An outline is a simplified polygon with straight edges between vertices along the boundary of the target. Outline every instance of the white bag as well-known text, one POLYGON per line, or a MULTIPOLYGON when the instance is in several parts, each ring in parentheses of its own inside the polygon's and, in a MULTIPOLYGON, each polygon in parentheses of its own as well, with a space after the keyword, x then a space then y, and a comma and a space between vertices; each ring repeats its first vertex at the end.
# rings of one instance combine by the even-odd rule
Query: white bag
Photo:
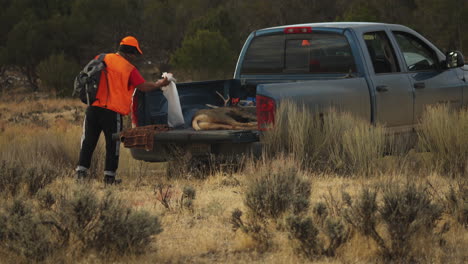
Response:
POLYGON ((167 77, 170 82, 170 84, 166 86, 162 87, 163 94, 166 98, 168 102, 168 126, 173 128, 176 127, 181 126, 185 124, 180 103, 178 92, 175 84, 176 80, 172 74, 164 72, 162 76, 163 78, 167 77))

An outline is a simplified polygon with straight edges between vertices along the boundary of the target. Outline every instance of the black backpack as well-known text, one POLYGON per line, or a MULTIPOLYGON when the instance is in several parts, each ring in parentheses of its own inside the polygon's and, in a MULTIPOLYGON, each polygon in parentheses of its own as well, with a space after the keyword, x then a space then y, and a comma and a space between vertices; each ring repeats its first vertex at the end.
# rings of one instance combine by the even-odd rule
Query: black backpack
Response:
POLYGON ((72 96, 78 94, 82 102, 90 106, 96 99, 96 95, 99 87, 99 83, 102 71, 106 69, 104 58, 106 54, 100 54, 98 57, 90 61, 83 69, 75 78, 74 85, 74 90, 72 96))

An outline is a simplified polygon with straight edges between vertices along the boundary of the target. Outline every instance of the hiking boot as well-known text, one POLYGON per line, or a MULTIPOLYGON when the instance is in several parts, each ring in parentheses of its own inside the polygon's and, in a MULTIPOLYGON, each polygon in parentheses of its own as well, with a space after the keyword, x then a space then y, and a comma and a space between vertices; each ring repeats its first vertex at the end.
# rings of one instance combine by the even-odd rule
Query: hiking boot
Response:
POLYGON ((76 173, 75 179, 78 183, 82 183, 87 180, 89 179, 88 176, 88 175, 87 171, 83 170, 77 170, 76 173))
POLYGON ((117 185, 122 183, 122 180, 120 179, 116 179, 115 176, 105 175, 104 177, 104 181, 105 185, 117 185))

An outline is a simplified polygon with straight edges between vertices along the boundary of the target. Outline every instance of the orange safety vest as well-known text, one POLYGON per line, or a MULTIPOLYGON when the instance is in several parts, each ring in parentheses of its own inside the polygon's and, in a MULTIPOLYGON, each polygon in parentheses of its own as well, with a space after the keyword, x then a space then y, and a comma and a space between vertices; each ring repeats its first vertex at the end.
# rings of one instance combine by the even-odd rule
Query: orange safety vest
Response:
POLYGON ((107 54, 104 59, 106 66, 105 70, 102 71, 100 79, 99 86, 96 97, 96 101, 92 105, 112 110, 123 115, 129 114, 132 100, 132 96, 135 88, 129 84, 130 75, 135 67, 123 57, 117 54, 107 54))

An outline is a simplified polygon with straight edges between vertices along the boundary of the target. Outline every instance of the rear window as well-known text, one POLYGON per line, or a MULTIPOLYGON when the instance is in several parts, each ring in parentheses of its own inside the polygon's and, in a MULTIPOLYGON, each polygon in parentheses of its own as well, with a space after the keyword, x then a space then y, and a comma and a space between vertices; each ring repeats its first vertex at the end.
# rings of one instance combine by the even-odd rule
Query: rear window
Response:
POLYGON ((241 74, 279 74, 277 73, 290 74, 323 73, 344 73, 355 72, 356 68, 349 44, 346 38, 342 35, 331 33, 320 33, 316 32, 307 34, 288 34, 261 36, 254 38, 245 55, 242 67, 241 74))

